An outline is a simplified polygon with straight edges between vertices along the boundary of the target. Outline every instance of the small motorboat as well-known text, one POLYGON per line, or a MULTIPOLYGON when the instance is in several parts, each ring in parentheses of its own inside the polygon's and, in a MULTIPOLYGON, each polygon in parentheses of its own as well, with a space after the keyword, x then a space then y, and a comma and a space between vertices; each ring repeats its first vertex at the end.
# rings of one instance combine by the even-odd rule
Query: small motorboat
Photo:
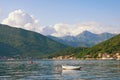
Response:
POLYGON ((62 69, 65 70, 80 70, 81 68, 81 66, 72 66, 66 65, 62 65, 62 69))

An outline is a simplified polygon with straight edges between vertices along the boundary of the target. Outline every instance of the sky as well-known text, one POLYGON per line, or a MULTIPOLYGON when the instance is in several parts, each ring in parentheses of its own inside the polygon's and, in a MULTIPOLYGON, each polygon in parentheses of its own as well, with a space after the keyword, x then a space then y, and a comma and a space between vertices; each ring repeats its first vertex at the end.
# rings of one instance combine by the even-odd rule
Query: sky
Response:
POLYGON ((2 24, 6 24, 11 26, 25 29, 33 31, 38 32, 44 35, 51 35, 59 37, 68 35, 75 36, 86 30, 96 33, 108 32, 113 33, 120 33, 119 30, 120 32, 120 0, 20 0, 22 1, 16 0, 1 0, 0 3, 0 23, 2 24))

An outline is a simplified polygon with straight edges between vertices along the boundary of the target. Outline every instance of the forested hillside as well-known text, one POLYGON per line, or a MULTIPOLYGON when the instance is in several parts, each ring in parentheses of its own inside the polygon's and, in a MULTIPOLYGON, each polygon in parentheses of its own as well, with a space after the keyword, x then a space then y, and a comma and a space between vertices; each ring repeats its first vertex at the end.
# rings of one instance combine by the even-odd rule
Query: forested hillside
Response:
POLYGON ((98 54, 101 53, 116 54, 114 53, 120 52, 120 34, 116 36, 111 38, 111 39, 105 41, 100 43, 101 44, 98 44, 88 49, 81 53, 80 52, 78 56, 81 57, 84 55, 82 54, 87 55, 91 55, 91 57, 97 57, 98 54))
POLYGON ((68 46, 61 44, 55 41, 48 38, 47 37, 35 32, 29 31, 23 29, 11 27, 7 25, 4 25, 0 24, 0 56, 14 56, 18 55, 24 57, 43 57, 43 55, 53 53, 61 50, 62 49, 67 48, 68 46))

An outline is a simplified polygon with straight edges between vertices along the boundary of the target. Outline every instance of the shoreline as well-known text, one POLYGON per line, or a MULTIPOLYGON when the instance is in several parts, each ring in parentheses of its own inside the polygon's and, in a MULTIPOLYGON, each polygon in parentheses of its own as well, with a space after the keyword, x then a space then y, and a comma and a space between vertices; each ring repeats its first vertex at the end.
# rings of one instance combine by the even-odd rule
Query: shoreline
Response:
POLYGON ((24 59, 20 58, 22 59, 14 58, 12 58, 0 59, 0 61, 27 61, 34 60, 32 61, 39 60, 116 60, 120 61, 120 58, 111 58, 113 57, 109 58, 74 58, 76 57, 72 58, 61 58, 56 57, 52 58, 44 58, 38 59, 38 58, 24 59))

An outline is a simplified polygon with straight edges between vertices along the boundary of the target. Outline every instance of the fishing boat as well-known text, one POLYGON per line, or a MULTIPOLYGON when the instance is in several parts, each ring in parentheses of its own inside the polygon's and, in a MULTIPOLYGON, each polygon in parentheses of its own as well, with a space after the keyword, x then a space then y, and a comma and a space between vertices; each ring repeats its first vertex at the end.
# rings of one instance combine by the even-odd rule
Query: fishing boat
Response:
POLYGON ((66 65, 62 65, 62 69, 65 70, 80 70, 81 68, 81 66, 72 66, 66 65))

